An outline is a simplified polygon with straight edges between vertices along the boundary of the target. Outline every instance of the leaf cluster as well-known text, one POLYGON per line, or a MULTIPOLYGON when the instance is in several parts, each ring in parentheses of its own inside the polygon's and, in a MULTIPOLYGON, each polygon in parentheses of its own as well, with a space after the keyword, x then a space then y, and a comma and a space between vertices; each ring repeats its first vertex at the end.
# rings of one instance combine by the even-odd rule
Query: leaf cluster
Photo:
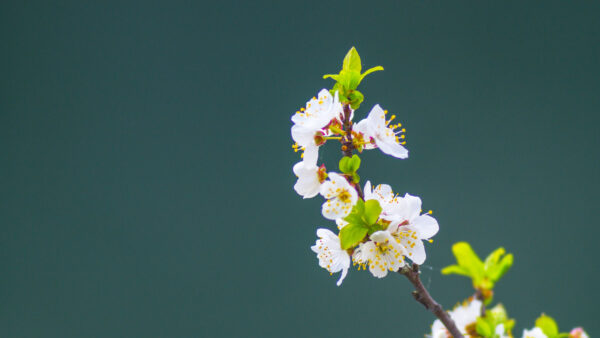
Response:
POLYGON ((382 210, 381 206, 377 200, 367 200, 366 202, 361 199, 359 199, 353 208, 350 214, 343 219, 349 223, 341 229, 339 235, 342 249, 346 250, 352 248, 362 242, 367 234, 371 234, 379 230, 383 230, 382 226, 376 222, 377 221, 382 210))
POLYGON ((329 78, 335 79, 336 83, 331 91, 332 95, 337 91, 341 102, 349 103, 352 109, 357 109, 364 100, 364 95, 356 89, 365 77, 369 74, 378 71, 383 70, 382 66, 373 67, 362 73, 362 63, 359 55, 354 46, 352 47, 346 55, 343 61, 342 70, 337 74, 327 74, 323 76, 324 79, 329 78))
POLYGON ((478 317, 476 323, 476 332, 483 337, 495 338, 499 336, 495 333, 495 329, 498 325, 503 324, 506 332, 510 332, 514 327, 515 323, 515 319, 509 319, 506 310, 502 304, 499 304, 485 312, 487 314, 483 317, 478 317))
MULTIPOLYGON (((453 245, 452 250, 457 261, 457 265, 451 265, 442 269, 442 274, 456 274, 465 276, 471 278, 474 288, 481 291, 484 296, 489 295, 491 298, 491 291, 494 287, 495 283, 509 270, 513 263, 513 255, 509 253, 505 255, 505 249, 501 247, 497 249, 487 256, 483 262, 467 242, 459 242, 453 245)), ((491 301, 491 299, 486 297, 486 301, 491 301)))

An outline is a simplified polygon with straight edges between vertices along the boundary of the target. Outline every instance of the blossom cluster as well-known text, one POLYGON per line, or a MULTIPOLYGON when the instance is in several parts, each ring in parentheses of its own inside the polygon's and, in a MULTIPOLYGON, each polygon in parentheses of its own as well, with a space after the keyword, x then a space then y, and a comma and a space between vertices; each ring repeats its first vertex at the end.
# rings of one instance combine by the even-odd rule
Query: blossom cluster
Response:
POLYGON ((292 116, 291 134, 294 141, 294 149, 302 152, 302 160, 293 166, 293 171, 298 178, 294 188, 298 194, 305 198, 310 198, 320 194, 325 200, 322 206, 322 217, 336 222, 340 235, 324 228, 317 230, 318 239, 312 249, 317 255, 319 265, 332 273, 342 272, 337 285, 343 281, 352 262, 361 269, 368 267, 374 277, 386 277, 388 271, 396 271, 405 265, 407 258, 417 264, 422 264, 426 257, 423 240, 428 240, 438 232, 438 223, 429 213, 421 214, 421 198, 407 194, 403 196, 396 195, 388 184, 381 184, 373 187, 368 180, 361 190, 355 170, 360 166, 358 157, 346 158, 349 167, 358 162, 355 168, 347 168, 346 172, 327 172, 325 166, 318 164, 319 147, 331 140, 341 141, 343 147, 360 151, 377 148, 386 154, 403 159, 408 157, 408 152, 404 145, 404 130, 400 124, 394 125, 390 123, 395 117, 386 118, 388 113, 377 104, 373 107, 367 117, 353 125, 354 110, 347 105, 343 107, 336 90, 333 94, 324 88, 292 116), (372 219, 361 219, 365 213, 372 219), (346 238, 354 238, 347 243, 346 238), (363 234, 354 235, 358 231, 363 234))
MULTIPOLYGON (((484 317, 482 315, 482 309, 485 305, 481 300, 471 298, 459 304, 452 310, 448 312, 450 316, 462 334, 466 337, 483 337, 478 328, 484 320, 483 318, 492 323, 489 335, 482 335, 484 336, 491 336, 495 338, 512 338, 511 328, 514 324, 514 320, 508 320, 506 311, 502 305, 498 305, 491 309, 487 310, 488 314, 484 317)), ((554 337, 583 338, 589 338, 586 332, 580 327, 574 328, 568 333, 560 334, 557 326, 553 319, 543 314, 536 322, 536 326, 531 329, 523 329, 522 338, 550 338, 554 337)), ((438 318, 432 325, 431 334, 427 335, 428 338, 451 338, 452 336, 438 318)))
MULTIPOLYGON (((415 286, 414 297, 438 317, 431 327, 429 338, 467 337, 472 338, 513 338, 514 319, 510 319, 501 303, 487 309, 494 297, 493 288, 513 264, 513 256, 501 247, 493 251, 482 261, 467 242, 456 242, 451 249, 458 263, 442 268, 442 274, 455 274, 470 278, 476 294, 448 312, 439 311, 440 307, 426 291, 419 278, 419 266, 426 261, 425 245, 439 230, 439 226, 431 211, 423 213, 421 198, 406 193, 398 196, 388 184, 373 185, 368 179, 363 185, 357 171, 361 165, 359 154, 366 150, 378 149, 385 154, 400 159, 408 159, 408 151, 405 147, 405 130, 400 123, 392 124, 395 117, 376 104, 361 121, 354 122, 355 112, 365 98, 356 88, 367 74, 384 69, 380 65, 364 72, 357 52, 353 47, 345 57, 341 73, 324 75, 337 81, 331 90, 323 89, 292 115, 291 135, 294 142, 293 149, 301 154, 301 160, 292 167, 297 179, 293 189, 304 198, 313 198, 320 194, 324 201, 321 208, 322 217, 337 224, 337 229, 320 228, 316 231, 318 238, 311 248, 316 254, 319 265, 331 274, 340 273, 337 285, 341 285, 352 264, 362 271, 368 268, 373 277, 382 278, 400 270, 415 286), (319 147, 334 140, 339 146, 343 155, 339 162, 339 171, 330 171, 319 160, 319 147), (412 266, 404 268, 410 261, 412 266)), ((588 338, 587 333, 580 327, 561 333, 555 321, 550 316, 542 315, 537 319, 533 328, 523 330, 522 338, 588 338)))

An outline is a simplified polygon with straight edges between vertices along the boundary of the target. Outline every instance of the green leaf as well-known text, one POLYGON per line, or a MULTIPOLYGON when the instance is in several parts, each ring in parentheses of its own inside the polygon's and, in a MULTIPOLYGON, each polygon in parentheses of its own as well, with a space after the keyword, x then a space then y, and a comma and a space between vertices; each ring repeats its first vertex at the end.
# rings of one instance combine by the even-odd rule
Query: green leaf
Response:
POLYGON ((369 74, 378 71, 382 71, 385 69, 381 66, 377 66, 369 69, 363 73, 362 72, 360 79, 360 81, 361 83, 365 76, 369 74))
POLYGON ((452 274, 456 274, 465 276, 470 277, 469 271, 462 267, 457 265, 452 265, 446 267, 441 270, 441 273, 445 275, 452 274))
POLYGON ((365 210, 365 204, 363 200, 359 198, 357 202, 354 206, 349 215, 344 218, 345 221, 349 223, 364 225, 366 227, 367 225, 363 217, 365 210))
POLYGON ((494 265, 492 269, 491 269, 487 273, 490 278, 495 282, 497 281, 512 267, 514 258, 512 254, 508 254, 502 258, 498 264, 494 265))
POLYGON ((475 284, 483 279, 484 275, 483 263, 467 242, 459 242, 454 244, 452 248, 453 253, 456 258, 458 265, 462 267, 467 270, 472 279, 475 284))
POLYGON ((509 319, 504 322, 505 331, 508 332, 512 331, 515 325, 515 320, 513 319, 509 319))
POLYGON ((369 230, 368 228, 360 224, 355 223, 351 223, 341 228, 339 235, 342 249, 346 250, 355 246, 362 241, 367 234, 369 230))
POLYGON ((489 322, 484 319, 485 318, 477 317, 476 326, 476 331, 483 337, 493 337, 494 333, 494 329, 489 322))
POLYGON ((382 208, 377 200, 371 199, 373 200, 367 200, 365 203, 365 219, 368 225, 372 225, 376 223, 382 211, 382 208))
POLYGON ((343 70, 350 70, 355 71, 359 73, 361 72, 362 68, 360 57, 355 47, 352 47, 348 52, 345 57, 343 61, 343 70))
POLYGON ((325 74, 327 75, 323 75, 323 79, 331 78, 335 80, 336 81, 338 81, 339 77, 339 75, 337 74, 325 74))
POLYGON ((342 173, 347 174, 351 173, 352 172, 350 169, 350 158, 345 156, 341 158, 339 162, 339 168, 342 173))
POLYGON ((355 154, 350 158, 349 163, 349 168, 351 172, 355 172, 360 168, 361 160, 359 156, 355 154))
POLYGON ((358 90, 354 90, 347 96, 350 101, 351 108, 355 110, 359 108, 360 104, 364 101, 364 95, 360 92, 358 90))
POLYGON ((559 334, 559 331, 558 326, 553 318, 544 314, 543 314, 535 321, 535 326, 540 328, 549 338, 553 338, 559 334))
POLYGON ((376 223, 376 224, 370 226, 369 229, 368 234, 370 235, 377 231, 384 230, 384 227, 380 224, 376 223))
POLYGON ((351 157, 342 157, 339 162, 339 170, 345 174, 351 175, 355 173, 359 168, 361 163, 359 156, 355 154, 351 157))
POLYGON ((505 249, 502 247, 500 247, 488 255, 485 260, 484 265, 485 270, 487 270, 497 264, 500 259, 501 256, 505 253, 505 249))
POLYGON ((355 172, 353 173, 352 174, 352 182, 356 184, 358 184, 360 181, 360 176, 355 172))
POLYGON ((360 82, 360 73, 356 71, 350 70, 342 70, 339 74, 337 81, 343 88, 342 92, 345 93, 350 90, 355 90, 360 82))

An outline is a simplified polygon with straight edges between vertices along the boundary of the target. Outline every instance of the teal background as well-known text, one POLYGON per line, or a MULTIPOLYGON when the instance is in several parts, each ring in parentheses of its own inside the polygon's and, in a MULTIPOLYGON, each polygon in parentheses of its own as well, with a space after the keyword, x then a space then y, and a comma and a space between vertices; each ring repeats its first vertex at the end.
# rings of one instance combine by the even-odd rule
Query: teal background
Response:
MULTIPOLYGON (((239 2, 152 1, 99 3, 6 1, 0 5, 0 307, 0 337, 423 337, 434 318, 410 297, 410 283, 396 274, 379 281, 363 271, 352 271, 339 289, 310 250, 317 227, 335 227, 320 216, 321 199, 302 200, 292 189, 295 179, 290 169, 299 157, 291 150, 290 115, 321 89, 333 84, 320 76, 339 70, 344 53, 354 44, 367 67, 383 64, 385 71, 373 74, 360 86, 367 99, 356 115, 361 119, 376 102, 393 112, 406 127, 410 159, 397 160, 375 151, 364 153, 361 176, 422 197, 425 210, 432 209, 442 228, 429 249, 422 278, 436 299, 448 308, 472 293, 467 279, 440 275, 440 268, 452 263, 451 244, 466 239, 482 255, 501 245, 516 256, 515 266, 496 288, 496 297, 517 321, 516 337, 543 311, 557 319, 563 331, 582 324, 593 337, 599 334, 598 311, 600 274, 597 267, 599 187, 600 2, 559 1, 239 2)), ((340 154, 333 143, 320 156, 332 169, 340 154)))

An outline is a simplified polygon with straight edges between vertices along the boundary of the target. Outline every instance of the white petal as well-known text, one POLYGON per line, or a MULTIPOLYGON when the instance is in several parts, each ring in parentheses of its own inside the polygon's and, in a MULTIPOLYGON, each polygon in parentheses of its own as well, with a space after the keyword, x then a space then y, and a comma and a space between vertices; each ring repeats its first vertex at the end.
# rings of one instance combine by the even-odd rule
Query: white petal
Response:
POLYGON ((320 238, 325 238, 330 239, 336 237, 337 237, 331 230, 323 228, 319 228, 318 230, 317 228, 317 236, 320 238))
POLYGON ((341 218, 339 218, 335 220, 336 223, 339 230, 340 230, 344 227, 349 224, 349 223, 345 221, 341 218))
POLYGON ((365 201, 371 199, 375 198, 373 197, 372 196, 372 192, 371 185, 370 181, 367 181, 365 184, 363 191, 365 199, 365 201))
POLYGON ((301 146, 304 147, 311 145, 316 145, 314 139, 317 130, 298 125, 294 125, 291 129, 291 133, 293 140, 301 146))
POLYGON ((419 239, 428 239, 434 236, 439 230, 439 226, 437 220, 431 216, 425 214, 417 217, 413 220, 412 225, 417 231, 419 239))
POLYGON ((421 211, 422 205, 421 199, 417 196, 413 196, 407 193, 406 193, 403 199, 405 199, 404 200, 406 204, 406 217, 407 215, 409 221, 411 221, 418 216, 419 216, 421 211))
POLYGON ((536 327, 531 330, 524 330, 523 334, 523 338, 547 338, 547 337, 539 327, 536 327))
POLYGON ((415 263, 419 265, 423 264, 425 262, 426 258, 426 254, 424 246, 422 241, 420 240, 416 240, 413 247, 406 247, 406 249, 409 253, 408 258, 409 258, 415 263))
POLYGON ((343 202, 337 196, 327 200, 322 206, 322 215, 326 218, 332 220, 339 218, 343 218, 350 214, 351 210, 353 206, 352 201, 343 202))
POLYGON ((294 173, 298 176, 298 180, 294 186, 295 191, 304 198, 311 198, 315 196, 319 193, 320 186, 321 184, 318 177, 318 168, 315 166, 307 166, 305 162, 300 162, 293 166, 294 173))
POLYGON ((394 141, 390 142, 383 141, 377 138, 375 140, 377 145, 383 153, 387 154, 400 159, 404 159, 408 158, 408 150, 404 147, 394 141))
POLYGON ((342 189, 344 189, 347 183, 346 179, 337 173, 332 172, 328 174, 328 180, 324 182, 321 186, 320 190, 320 194, 327 199, 330 199, 336 196, 340 193, 342 189))
POLYGON ((376 266, 375 264, 369 264, 369 270, 372 274, 374 277, 381 278, 387 276, 388 272, 388 270, 380 266, 376 266))
POLYGON ((385 128, 385 113, 383 109, 377 104, 372 109, 369 114, 368 113, 367 119, 370 125, 374 127, 379 127, 384 126, 385 128))

